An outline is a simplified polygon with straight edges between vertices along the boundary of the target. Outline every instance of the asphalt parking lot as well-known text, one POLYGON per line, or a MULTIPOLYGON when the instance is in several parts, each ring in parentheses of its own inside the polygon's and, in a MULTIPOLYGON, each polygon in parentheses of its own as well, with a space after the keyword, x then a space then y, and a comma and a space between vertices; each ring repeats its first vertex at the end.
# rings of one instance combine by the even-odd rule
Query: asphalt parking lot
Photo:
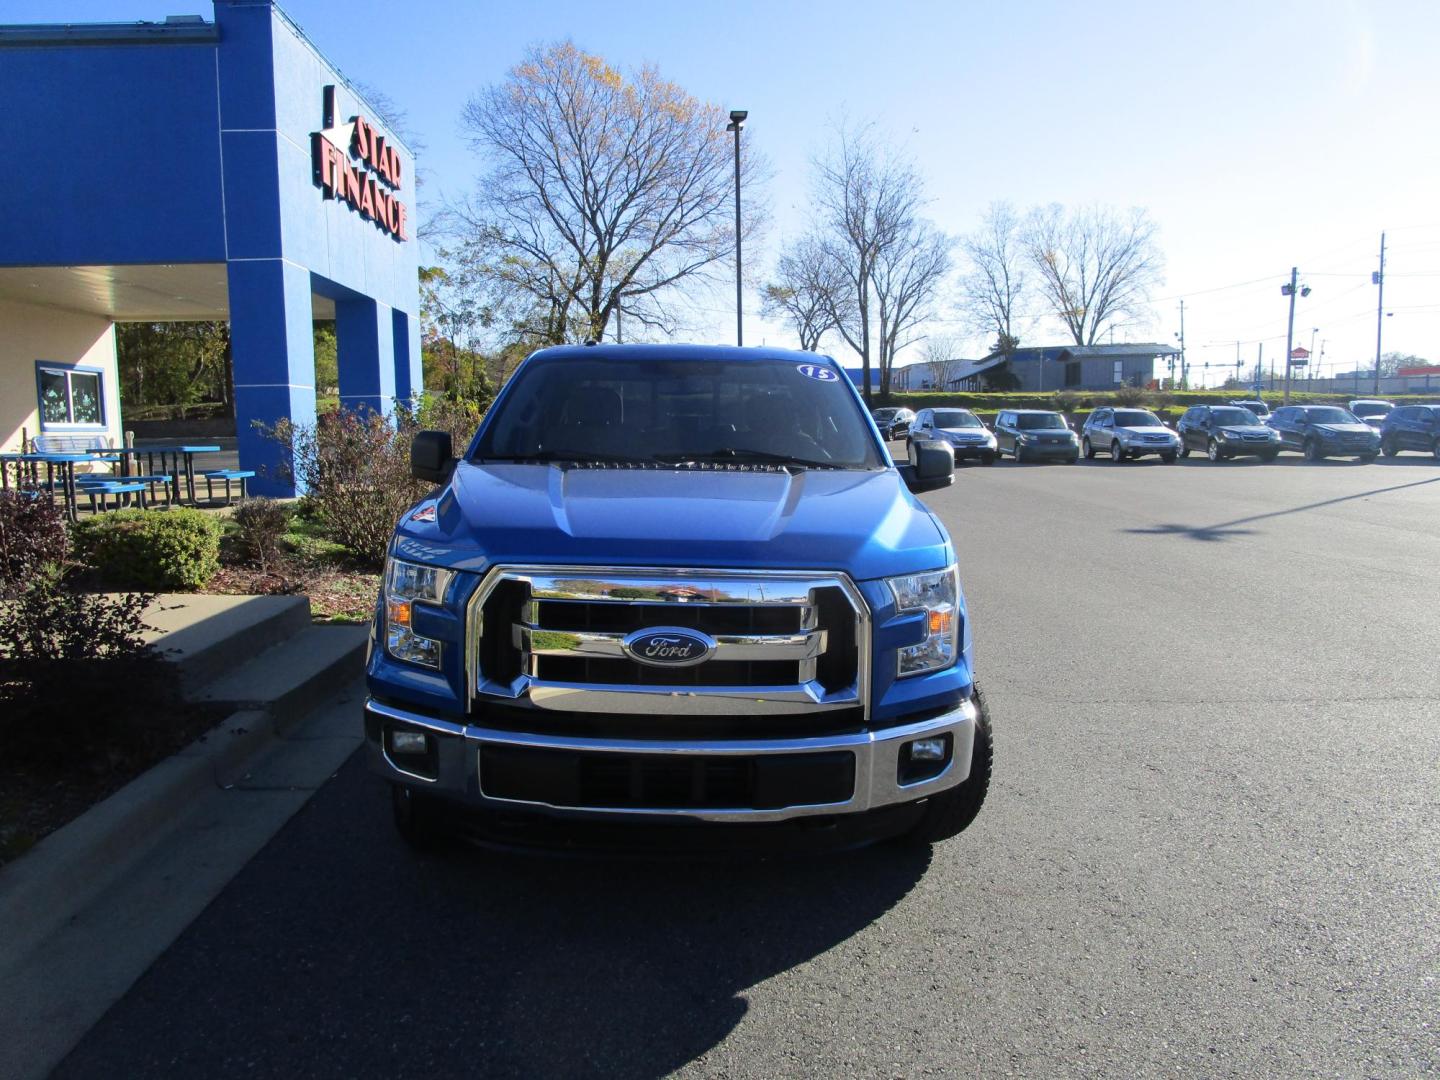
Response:
POLYGON ((1288 456, 1272 466, 1248 461, 963 467, 953 487, 928 498, 954 534, 997 734, 991 799, 972 830, 928 854, 884 846, 837 857, 735 865, 521 859, 462 851, 415 857, 393 836, 383 792, 354 758, 241 874, 60 1066, 57 1076, 903 1076, 1418 1076, 1440 1070, 1440 467, 1427 458, 1310 465, 1288 456))

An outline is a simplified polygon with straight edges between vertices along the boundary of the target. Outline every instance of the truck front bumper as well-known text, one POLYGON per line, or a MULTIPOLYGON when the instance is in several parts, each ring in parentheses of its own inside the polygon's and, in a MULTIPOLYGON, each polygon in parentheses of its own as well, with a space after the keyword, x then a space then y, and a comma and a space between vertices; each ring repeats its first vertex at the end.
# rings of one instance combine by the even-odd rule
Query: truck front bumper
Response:
POLYGON ((573 818, 775 822, 802 818, 854 814, 915 802, 958 785, 969 777, 977 711, 970 700, 942 713, 882 729, 807 738, 695 740, 610 739, 522 733, 432 717, 368 698, 365 705, 365 727, 371 768, 390 781, 465 807, 573 818))

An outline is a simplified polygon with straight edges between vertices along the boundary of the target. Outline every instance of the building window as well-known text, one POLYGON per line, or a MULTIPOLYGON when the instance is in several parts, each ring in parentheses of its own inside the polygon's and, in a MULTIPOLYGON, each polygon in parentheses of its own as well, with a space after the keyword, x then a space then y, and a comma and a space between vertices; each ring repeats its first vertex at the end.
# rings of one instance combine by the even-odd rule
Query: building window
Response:
POLYGON ((1065 387, 1077 387, 1081 385, 1081 362, 1068 362, 1065 364, 1064 381, 1065 387))
POLYGON ((43 362, 37 362, 38 403, 41 429, 49 429, 69 427, 98 428, 105 426, 105 414, 103 398, 103 373, 98 369, 43 362))
POLYGON ((1125 381, 1124 372, 1124 363, 1120 360, 1115 360, 1113 367, 1113 380, 1116 385, 1123 385, 1125 381))

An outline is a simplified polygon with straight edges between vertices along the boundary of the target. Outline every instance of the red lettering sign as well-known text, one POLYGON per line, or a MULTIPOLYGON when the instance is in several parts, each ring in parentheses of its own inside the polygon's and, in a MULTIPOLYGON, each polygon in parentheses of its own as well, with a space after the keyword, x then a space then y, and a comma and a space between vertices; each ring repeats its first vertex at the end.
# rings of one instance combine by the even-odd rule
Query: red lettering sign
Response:
POLYGON ((398 196, 386 191, 381 185, 398 191, 401 187, 402 167, 400 155, 383 134, 363 116, 351 117, 349 143, 337 141, 343 129, 333 127, 334 87, 326 87, 324 92, 325 130, 312 133, 312 173, 325 198, 344 200, 348 205, 398 241, 408 240, 408 210, 398 196))

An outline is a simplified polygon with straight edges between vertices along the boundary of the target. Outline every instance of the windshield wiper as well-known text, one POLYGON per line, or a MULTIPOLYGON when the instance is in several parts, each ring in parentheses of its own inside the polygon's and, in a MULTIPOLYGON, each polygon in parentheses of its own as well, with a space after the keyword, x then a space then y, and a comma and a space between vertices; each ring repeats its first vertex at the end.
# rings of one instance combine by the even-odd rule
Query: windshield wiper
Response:
POLYGON ((721 447, 706 451, 690 453, 670 453, 658 455, 656 460, 678 463, 685 462, 726 461, 765 463, 819 469, 842 469, 842 465, 832 462, 810 460, 791 455, 744 448, 721 447))
POLYGON ((653 465, 662 460, 654 457, 641 457, 605 454, 563 453, 547 451, 525 455, 480 455, 473 459, 475 463, 501 463, 546 464, 560 463, 589 465, 594 464, 653 465))

